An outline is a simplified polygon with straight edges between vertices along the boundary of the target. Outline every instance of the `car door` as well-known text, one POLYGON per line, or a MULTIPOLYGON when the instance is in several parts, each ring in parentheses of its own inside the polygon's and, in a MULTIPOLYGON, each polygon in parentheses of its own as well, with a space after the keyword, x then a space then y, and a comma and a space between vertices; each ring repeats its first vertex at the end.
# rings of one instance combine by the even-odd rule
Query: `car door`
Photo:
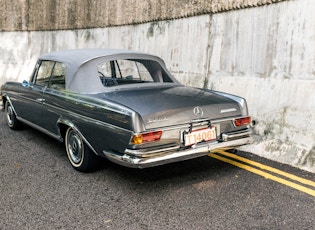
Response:
POLYGON ((65 95, 65 80, 66 68, 64 63, 59 62, 55 62, 50 77, 47 87, 45 87, 41 94, 42 106, 41 112, 43 117, 41 126, 48 131, 53 134, 58 135, 57 122, 61 115, 65 103, 64 99, 61 95, 65 95))
POLYGON ((19 93, 21 99, 16 107, 17 113, 21 118, 34 125, 41 127, 45 126, 45 119, 44 115, 45 113, 45 109, 43 105, 45 101, 44 93, 47 88, 49 84, 50 79, 55 63, 54 61, 38 61, 35 68, 32 78, 29 84, 24 84, 19 93))

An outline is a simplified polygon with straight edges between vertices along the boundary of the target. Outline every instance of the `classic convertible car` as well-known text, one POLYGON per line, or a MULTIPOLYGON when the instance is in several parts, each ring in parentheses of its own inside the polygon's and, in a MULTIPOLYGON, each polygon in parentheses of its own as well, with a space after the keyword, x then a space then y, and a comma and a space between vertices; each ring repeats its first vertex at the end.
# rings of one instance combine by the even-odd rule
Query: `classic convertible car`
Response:
POLYGON ((226 147, 235 147, 251 143, 251 118, 248 114, 247 102, 243 98, 217 91, 187 87, 180 84, 169 72, 166 68, 163 60, 155 56, 138 52, 122 50, 98 49, 75 49, 55 52, 43 55, 38 60, 30 79, 22 83, 8 82, 1 87, 1 92, 7 124, 12 129, 19 129, 22 123, 39 130, 60 141, 64 141, 66 150, 70 163, 77 171, 92 171, 99 162, 99 157, 103 157, 122 165, 129 167, 145 168, 207 155, 211 150, 226 147))

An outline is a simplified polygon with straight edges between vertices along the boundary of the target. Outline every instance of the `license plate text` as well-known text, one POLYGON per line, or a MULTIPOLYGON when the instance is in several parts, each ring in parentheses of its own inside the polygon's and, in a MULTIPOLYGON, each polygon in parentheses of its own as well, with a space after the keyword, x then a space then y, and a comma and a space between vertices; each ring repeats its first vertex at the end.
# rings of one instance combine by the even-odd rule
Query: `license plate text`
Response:
POLYGON ((185 134, 184 139, 185 137, 185 146, 190 146, 203 141, 208 141, 216 139, 216 131, 215 127, 211 127, 213 128, 208 128, 204 129, 196 130, 189 133, 185 134))

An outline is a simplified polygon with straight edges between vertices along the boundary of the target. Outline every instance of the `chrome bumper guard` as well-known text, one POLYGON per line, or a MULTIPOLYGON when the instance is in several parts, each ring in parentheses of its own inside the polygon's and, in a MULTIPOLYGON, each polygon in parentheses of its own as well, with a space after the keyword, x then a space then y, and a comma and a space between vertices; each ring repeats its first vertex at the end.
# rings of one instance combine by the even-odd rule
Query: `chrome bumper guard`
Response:
POLYGON ((132 168, 146 168, 165 164, 175 162, 191 159, 207 155, 211 151, 215 149, 226 148, 233 148, 252 143, 251 130, 247 130, 245 131, 239 132, 231 134, 223 134, 222 142, 219 141, 203 143, 199 143, 195 145, 188 149, 179 149, 178 151, 178 146, 171 148, 161 149, 144 153, 153 156, 149 157, 140 157, 144 154, 143 151, 145 150, 136 150, 126 149, 125 154, 118 153, 111 151, 103 151, 106 157, 111 161, 124 166, 132 168))

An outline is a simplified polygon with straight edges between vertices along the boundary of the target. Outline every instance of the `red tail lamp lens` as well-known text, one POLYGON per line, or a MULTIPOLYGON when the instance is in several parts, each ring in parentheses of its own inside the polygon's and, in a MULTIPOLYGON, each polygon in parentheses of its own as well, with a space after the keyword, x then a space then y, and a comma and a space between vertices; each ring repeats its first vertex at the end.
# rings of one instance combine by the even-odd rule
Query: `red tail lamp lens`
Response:
POLYGON ((132 139, 132 144, 141 144, 155 141, 159 141, 162 135, 162 131, 154 131, 156 132, 151 132, 140 134, 134 135, 132 139))
POLYGON ((251 117, 245 117, 243 118, 239 118, 234 120, 234 123, 236 127, 242 126, 245 125, 249 125, 251 122, 251 117))

